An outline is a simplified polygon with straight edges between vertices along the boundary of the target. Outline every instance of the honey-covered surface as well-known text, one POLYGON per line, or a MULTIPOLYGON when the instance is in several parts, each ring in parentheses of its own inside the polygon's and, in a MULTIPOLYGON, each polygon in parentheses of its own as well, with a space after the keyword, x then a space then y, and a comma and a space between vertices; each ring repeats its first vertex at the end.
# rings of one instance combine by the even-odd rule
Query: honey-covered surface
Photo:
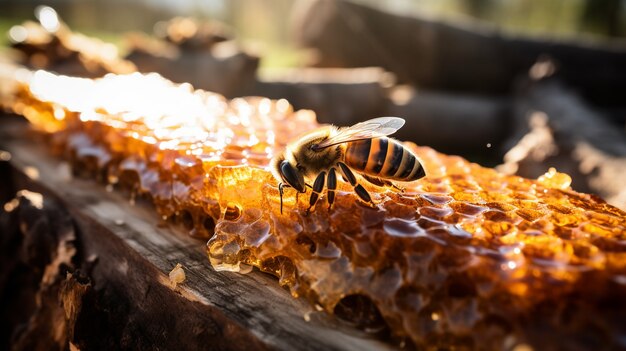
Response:
POLYGON ((428 176, 405 186, 404 192, 386 188, 368 187, 377 206, 371 207, 359 201, 346 183, 340 182, 335 204, 329 209, 324 197, 308 215, 308 196, 286 189, 282 215, 277 185, 267 168, 272 157, 301 133, 319 127, 311 111, 294 111, 287 101, 252 98, 228 100, 219 95, 193 89, 188 85, 175 85, 157 75, 108 76, 99 80, 71 78, 38 72, 25 79, 13 96, 3 96, 5 106, 28 118, 35 127, 48 133, 54 149, 68 158, 77 174, 91 175, 113 187, 130 189, 132 194, 151 198, 161 217, 179 220, 193 236, 209 239, 206 252, 214 269, 247 273, 254 267, 277 276, 281 285, 356 326, 390 338, 400 346, 433 349, 508 349, 533 347, 540 350, 626 349, 626 213, 593 196, 571 190, 569 176, 552 169, 536 180, 505 175, 454 156, 443 155, 430 148, 405 143, 422 161, 428 176))

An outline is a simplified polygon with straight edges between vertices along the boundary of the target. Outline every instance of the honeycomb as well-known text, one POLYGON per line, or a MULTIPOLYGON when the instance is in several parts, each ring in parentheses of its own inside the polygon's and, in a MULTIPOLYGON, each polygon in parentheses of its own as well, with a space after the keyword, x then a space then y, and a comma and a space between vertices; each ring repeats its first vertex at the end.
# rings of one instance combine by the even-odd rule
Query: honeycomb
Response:
POLYGON ((282 215, 276 182, 267 168, 271 157, 300 133, 319 126, 311 111, 294 111, 287 101, 256 98, 226 100, 222 96, 174 84, 154 74, 110 75, 98 80, 63 77, 40 71, 25 80, 10 101, 13 110, 29 119, 35 127, 49 133, 55 149, 67 156, 77 173, 94 176, 112 186, 131 190, 131 194, 151 198, 161 216, 179 221, 196 237, 208 239, 207 254, 214 269, 245 273, 255 268, 275 275, 282 286, 352 324, 408 348, 478 350, 520 349, 565 350, 626 348, 626 213, 592 195, 572 191, 569 176, 551 169, 536 180, 501 174, 494 170, 411 143, 404 143, 422 159, 428 177, 407 185, 404 192, 366 185, 377 205, 372 208, 359 201, 345 182, 340 182, 333 209, 328 209, 324 197, 308 215, 308 197, 286 190, 282 215))

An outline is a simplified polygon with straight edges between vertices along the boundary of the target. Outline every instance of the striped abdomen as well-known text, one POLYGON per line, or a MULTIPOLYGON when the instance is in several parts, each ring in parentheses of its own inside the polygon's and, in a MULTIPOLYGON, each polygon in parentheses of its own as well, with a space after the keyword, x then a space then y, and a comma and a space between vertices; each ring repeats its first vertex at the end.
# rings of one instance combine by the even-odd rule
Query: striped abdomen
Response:
POLYGON ((403 146, 398 142, 389 138, 374 138, 347 143, 344 162, 354 170, 374 177, 405 182, 417 180, 425 176, 425 172, 420 162, 414 154, 403 146))

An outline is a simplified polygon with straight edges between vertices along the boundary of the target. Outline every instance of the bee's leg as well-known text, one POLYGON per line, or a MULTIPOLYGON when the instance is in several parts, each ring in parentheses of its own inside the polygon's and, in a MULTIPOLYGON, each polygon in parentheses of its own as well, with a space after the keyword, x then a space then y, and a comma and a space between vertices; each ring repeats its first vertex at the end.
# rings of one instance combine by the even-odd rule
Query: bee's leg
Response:
MULTIPOLYGON (((296 194, 296 203, 298 203, 299 196, 299 192, 297 193, 296 194)), ((313 188, 310 184, 306 183, 305 182, 305 186, 312 189, 313 188)))
POLYGON ((373 204, 373 202, 369 194, 365 188, 362 185, 358 184, 354 189, 356 194, 365 202, 373 204))
POLYGON ((315 180, 312 188, 312 192, 310 198, 310 205, 308 209, 307 208, 307 213, 309 213, 312 207, 315 205, 319 198, 319 196, 322 191, 324 187, 326 172, 323 172, 319 173, 315 180))
POLYGON ((278 184, 279 193, 280 197, 280 212, 282 215, 283 211, 283 202, 284 186, 282 182, 278 184))
POLYGON ((331 168, 329 171, 327 178, 327 197, 329 208, 330 210, 335 199, 335 192, 337 185, 337 181, 335 168, 331 168))
POLYGON ((403 187, 398 186, 395 184, 391 182, 390 182, 392 187, 401 192, 405 192, 405 188, 403 187))
POLYGON ((404 192, 404 188, 399 187, 391 181, 375 177, 373 177, 363 174, 360 175, 367 181, 372 184, 376 186, 382 187, 386 186, 391 187, 402 192, 404 192))
POLYGON ((357 180, 355 176, 348 166, 344 162, 339 162, 338 164, 342 172, 345 177, 354 188, 355 193, 365 202, 373 204, 371 197, 367 191, 362 185, 358 184, 357 180))
POLYGON ((357 182, 356 178, 352 172, 346 164, 342 162, 338 162, 343 178, 349 182, 352 186, 356 186, 357 182))
POLYGON ((363 174, 360 175, 368 182, 378 187, 391 186, 393 182, 379 178, 374 177, 363 174))

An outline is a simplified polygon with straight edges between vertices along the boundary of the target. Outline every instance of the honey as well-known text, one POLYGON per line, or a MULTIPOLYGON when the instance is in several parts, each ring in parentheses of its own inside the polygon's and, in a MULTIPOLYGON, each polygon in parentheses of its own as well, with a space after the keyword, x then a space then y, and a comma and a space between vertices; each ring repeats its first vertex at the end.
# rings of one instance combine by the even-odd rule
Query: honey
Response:
POLYGON ((501 174, 491 169, 408 142, 403 144, 419 155, 428 176, 405 186, 405 192, 366 186, 377 206, 372 208, 359 201, 348 185, 340 181, 334 206, 329 210, 324 199, 307 215, 308 197, 286 189, 282 215, 277 185, 267 168, 273 155, 301 133, 319 127, 311 111, 294 111, 287 101, 252 98, 228 100, 219 95, 193 89, 188 85, 175 85, 155 74, 110 75, 98 80, 73 79, 39 71, 21 84, 9 107, 28 118, 35 127, 52 134, 55 148, 65 153, 76 170, 118 187, 130 189, 132 194, 151 198, 161 216, 178 220, 196 237, 208 239, 207 254, 214 269, 245 273, 253 267, 272 274, 296 296, 302 296, 331 313, 373 333, 388 334, 402 346, 429 349, 593 349, 626 348, 626 213, 596 197, 571 190, 569 176, 551 169, 536 180, 501 174))

